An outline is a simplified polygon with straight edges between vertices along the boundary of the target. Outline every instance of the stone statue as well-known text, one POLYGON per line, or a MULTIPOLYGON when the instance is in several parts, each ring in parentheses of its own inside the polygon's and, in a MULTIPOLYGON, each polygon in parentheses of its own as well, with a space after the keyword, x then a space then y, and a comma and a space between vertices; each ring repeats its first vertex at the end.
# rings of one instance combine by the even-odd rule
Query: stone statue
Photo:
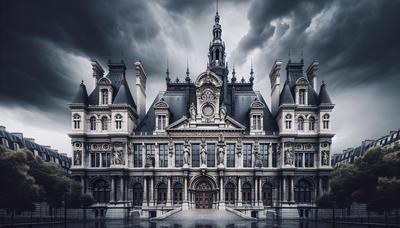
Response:
POLYGON ((225 120, 226 116, 226 108, 224 104, 223 103, 220 109, 220 116, 221 120, 225 120))
POLYGON ((221 145, 221 147, 219 147, 218 152, 218 164, 219 164, 223 165, 224 163, 224 153, 225 155, 224 150, 224 149, 221 145))
POLYGON ((255 167, 262 167, 262 163, 260 159, 258 153, 255 158, 256 158, 255 165, 255 167))
POLYGON ((189 159, 190 157, 189 150, 188 146, 185 146, 184 153, 184 164, 189 165, 189 159))
POLYGON ((207 160, 206 155, 207 155, 206 150, 204 147, 201 149, 200 159, 201 157, 201 165, 206 165, 207 160))
POLYGON ((81 151, 77 150, 75 151, 74 152, 74 165, 78 165, 78 166, 82 164, 81 155, 81 151))
POLYGON ((328 166, 329 164, 329 151, 322 151, 322 165, 328 166))
POLYGON ((286 149, 285 152, 285 164, 288 165, 293 165, 293 153, 290 149, 286 149))
POLYGON ((189 110, 190 110, 191 119, 194 120, 195 120, 196 116, 196 108, 194 104, 195 103, 192 103, 189 110))
POLYGON ((116 150, 115 152, 114 150, 113 156, 114 160, 114 164, 117 165, 121 165, 122 163, 122 151, 118 150, 116 150))

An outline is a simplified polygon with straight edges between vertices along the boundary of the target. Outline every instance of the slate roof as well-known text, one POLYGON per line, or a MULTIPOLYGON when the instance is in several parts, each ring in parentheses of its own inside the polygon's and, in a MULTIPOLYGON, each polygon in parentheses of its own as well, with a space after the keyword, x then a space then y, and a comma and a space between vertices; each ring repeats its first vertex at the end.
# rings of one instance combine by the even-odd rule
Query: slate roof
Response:
POLYGON ((323 82, 320 88, 319 97, 319 104, 332 104, 331 100, 329 96, 326 88, 326 84, 323 82))
POLYGON ((73 98, 73 103, 76 104, 85 104, 85 106, 88 102, 88 94, 86 88, 86 87, 82 81, 80 85, 79 89, 74 99, 73 98))
POLYGON ((113 104, 128 104, 134 108, 135 109, 136 109, 136 105, 131 93, 128 85, 126 80, 124 78, 121 84, 117 94, 114 99, 113 104))
POLYGON ((289 85, 289 81, 287 80, 286 80, 280 95, 279 105, 288 104, 294 104, 294 99, 289 85))
MULTIPOLYGON (((169 85, 166 92, 160 92, 151 105, 142 121, 135 130, 135 134, 152 134, 155 128, 155 115, 154 106, 162 97, 169 106, 170 116, 169 124, 171 124, 185 116, 189 117, 188 111, 192 102, 196 105, 196 98, 195 87, 193 83, 177 83, 174 85, 169 85)), ((257 97, 264 105, 264 129, 267 133, 272 134, 272 132, 278 132, 278 127, 275 120, 267 106, 267 105, 261 94, 252 90, 245 89, 242 87, 234 87, 230 84, 228 93, 232 96, 228 99, 233 101, 231 105, 225 104, 232 107, 227 107, 228 112, 227 114, 246 127, 246 131, 249 131, 250 127, 249 119, 250 105, 257 97)))

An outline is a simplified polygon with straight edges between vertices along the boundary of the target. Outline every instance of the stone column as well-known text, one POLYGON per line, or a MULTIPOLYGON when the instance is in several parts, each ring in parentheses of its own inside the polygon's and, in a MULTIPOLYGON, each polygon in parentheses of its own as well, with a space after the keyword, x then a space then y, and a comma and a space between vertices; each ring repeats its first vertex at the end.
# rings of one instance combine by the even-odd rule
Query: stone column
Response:
POLYGON ((142 167, 145 167, 146 163, 146 156, 145 149, 145 145, 146 144, 142 143, 142 148, 141 146, 142 150, 141 152, 142 154, 142 167))
POLYGON ((261 182, 261 178, 258 178, 259 193, 259 197, 258 204, 259 206, 262 205, 262 189, 261 182))
POLYGON ((269 143, 268 146, 268 167, 271 168, 272 166, 272 143, 269 143))
POLYGON ((291 202, 294 202, 294 176, 291 176, 290 178, 291 182, 290 187, 290 192, 291 196, 290 198, 291 202))
POLYGON ((256 206, 258 206, 258 195, 259 191, 258 186, 258 178, 257 176, 254 182, 255 188, 254 187, 255 191, 255 196, 254 201, 256 206))
POLYGON ((143 180, 143 204, 142 202, 143 206, 148 206, 147 193, 148 193, 147 182, 147 177, 144 177, 143 180))
POLYGON ((241 180, 242 179, 238 178, 238 200, 237 202, 238 206, 242 206, 242 191, 241 180))
POLYGON ((182 209, 185 210, 187 210, 189 208, 188 197, 187 178, 188 177, 184 176, 184 197, 182 205, 182 209))
POLYGON ((122 175, 120 178, 120 194, 119 201, 123 201, 124 199, 124 179, 122 175))
POLYGON ((282 201, 285 201, 283 202, 287 201, 287 193, 286 182, 286 178, 285 176, 281 177, 283 178, 282 183, 282 192, 283 190, 282 196, 283 194, 282 198, 282 201))
POLYGON ((155 143, 155 153, 154 158, 155 162, 154 167, 158 168, 160 164, 159 151, 159 144, 157 143, 155 143))
POLYGON ((112 176, 111 179, 111 199, 109 200, 114 201, 115 201, 115 182, 114 178, 116 177, 112 176))
POLYGON ((219 201, 220 201, 219 205, 219 209, 224 209, 225 207, 224 186, 224 178, 222 177, 220 177, 220 194, 219 201))
POLYGON ((173 205, 171 203, 171 177, 168 177, 167 192, 167 206, 173 205))
POLYGON ((154 205, 154 177, 152 177, 154 176, 150 177, 150 190, 149 188, 150 194, 150 200, 149 205, 152 206, 154 205))

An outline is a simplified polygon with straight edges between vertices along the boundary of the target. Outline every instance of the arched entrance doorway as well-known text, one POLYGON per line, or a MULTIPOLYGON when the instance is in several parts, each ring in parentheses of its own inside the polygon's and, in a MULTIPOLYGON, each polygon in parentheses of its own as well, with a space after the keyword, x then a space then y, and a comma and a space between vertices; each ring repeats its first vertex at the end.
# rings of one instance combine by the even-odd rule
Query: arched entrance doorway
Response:
POLYGON ((203 209, 205 209, 212 208, 213 200, 213 192, 211 184, 207 181, 205 180, 203 180, 197 184, 195 190, 195 204, 196 208, 203 209))

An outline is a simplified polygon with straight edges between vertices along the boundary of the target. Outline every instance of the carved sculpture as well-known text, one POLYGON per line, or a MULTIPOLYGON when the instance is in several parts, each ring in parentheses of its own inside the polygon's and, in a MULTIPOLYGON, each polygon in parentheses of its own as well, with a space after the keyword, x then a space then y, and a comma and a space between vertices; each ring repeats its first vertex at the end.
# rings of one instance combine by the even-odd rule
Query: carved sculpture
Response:
POLYGON ((206 155, 207 155, 206 149, 203 147, 201 150, 200 159, 201 157, 201 165, 206 165, 207 159, 206 155))
POLYGON ((221 147, 219 147, 218 152, 218 164, 224 165, 224 160, 225 154, 224 149, 221 145, 221 147))
POLYGON ((329 164, 329 151, 323 150, 325 151, 321 151, 322 155, 322 165, 324 166, 328 166, 329 164))
POLYGON ((189 110, 190 110, 191 119, 194 120, 195 120, 196 116, 196 108, 194 104, 195 103, 192 103, 189 110))
POLYGON ((77 165, 78 166, 82 164, 82 162, 81 151, 77 150, 75 150, 74 153, 74 165, 77 165))
POLYGON ((220 116, 221 120, 225 120, 226 116, 226 108, 224 104, 223 103, 220 109, 220 116))
POLYGON ((294 157, 293 153, 291 149, 286 149, 285 152, 285 165, 293 165, 293 157, 294 157))
POLYGON ((189 161, 190 157, 189 150, 188 146, 185 146, 184 153, 184 164, 189 165, 189 161))

